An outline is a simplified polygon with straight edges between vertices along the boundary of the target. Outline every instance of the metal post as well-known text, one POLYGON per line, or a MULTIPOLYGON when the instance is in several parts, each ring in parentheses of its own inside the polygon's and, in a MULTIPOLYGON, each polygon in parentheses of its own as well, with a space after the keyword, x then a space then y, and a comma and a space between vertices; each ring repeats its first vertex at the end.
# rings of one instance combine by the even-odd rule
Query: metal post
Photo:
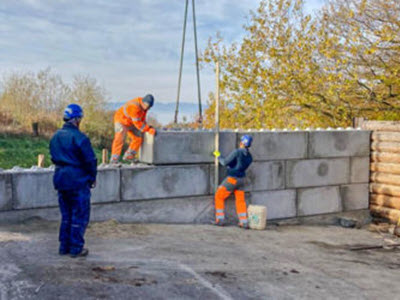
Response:
POLYGON ((194 31, 195 54, 196 69, 197 79, 198 98, 199 110, 199 123, 202 124, 202 110, 201 95, 200 78, 199 65, 198 54, 197 35, 196 23, 195 6, 195 0, 192 0, 193 19, 194 31))
MULTIPOLYGON (((219 62, 216 62, 216 85, 215 106, 215 150, 219 152, 219 95, 219 70, 219 62)), ((215 193, 217 189, 219 184, 219 164, 217 156, 215 159, 215 184, 214 182, 215 191, 215 193)))
POLYGON ((190 0, 186 0, 185 5, 184 23, 183 28, 183 32, 181 50, 180 65, 178 81, 178 87, 177 94, 176 107, 174 121, 175 124, 177 124, 178 118, 179 103, 180 93, 181 84, 182 72, 183 62, 184 54, 185 36, 186 32, 186 28, 188 9, 188 1, 190 0))

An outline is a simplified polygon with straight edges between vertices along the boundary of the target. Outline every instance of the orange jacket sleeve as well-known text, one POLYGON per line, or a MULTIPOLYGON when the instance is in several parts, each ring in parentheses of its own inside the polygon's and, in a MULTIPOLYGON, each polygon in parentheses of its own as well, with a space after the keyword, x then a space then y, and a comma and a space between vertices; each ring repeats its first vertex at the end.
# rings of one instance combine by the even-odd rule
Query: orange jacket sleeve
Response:
POLYGON ((146 122, 146 116, 147 112, 143 110, 140 106, 139 101, 138 101, 127 106, 125 115, 129 118, 130 118, 133 124, 136 128, 142 132, 147 132, 150 128, 150 127, 146 122))

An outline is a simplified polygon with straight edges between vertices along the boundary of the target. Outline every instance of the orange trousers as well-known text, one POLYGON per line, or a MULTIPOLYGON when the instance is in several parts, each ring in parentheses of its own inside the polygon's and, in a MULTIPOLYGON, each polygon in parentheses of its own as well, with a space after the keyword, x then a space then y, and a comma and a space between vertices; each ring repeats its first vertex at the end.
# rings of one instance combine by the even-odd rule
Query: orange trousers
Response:
POLYGON ((240 224, 241 223, 247 223, 247 208, 245 200, 245 193, 240 187, 241 183, 237 178, 228 176, 221 184, 218 188, 215 197, 215 211, 216 221, 225 219, 225 201, 231 194, 233 192, 235 196, 236 202, 236 209, 240 224))
POLYGON ((132 126, 126 126, 118 122, 115 122, 115 134, 114 139, 112 145, 112 159, 118 159, 121 154, 123 147, 124 141, 127 134, 131 141, 129 145, 128 151, 132 153, 138 153, 140 147, 143 141, 142 134, 136 127, 132 126))

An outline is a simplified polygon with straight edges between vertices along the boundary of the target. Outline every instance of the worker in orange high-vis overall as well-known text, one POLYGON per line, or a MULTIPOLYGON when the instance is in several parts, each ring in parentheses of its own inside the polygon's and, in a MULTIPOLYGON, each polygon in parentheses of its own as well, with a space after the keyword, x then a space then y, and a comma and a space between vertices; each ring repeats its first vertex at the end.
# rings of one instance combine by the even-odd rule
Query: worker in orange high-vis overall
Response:
POLYGON ((221 226, 225 226, 225 201, 233 191, 236 201, 236 209, 239 220, 238 226, 245 229, 248 229, 247 207, 245 199, 244 184, 245 172, 252 162, 252 156, 249 151, 252 141, 252 137, 248 135, 245 135, 241 137, 240 147, 232 152, 225 158, 221 157, 219 151, 215 151, 213 154, 218 158, 221 165, 226 166, 228 175, 217 189, 215 196, 215 217, 216 215, 215 225, 221 226))
POLYGON ((152 135, 156 135, 156 130, 146 123, 146 118, 147 112, 154 104, 154 97, 149 94, 142 98, 140 97, 130 100, 123 106, 116 111, 114 118, 115 136, 112 145, 112 153, 110 163, 118 163, 124 143, 126 133, 131 141, 129 147, 123 156, 123 160, 133 162, 135 159, 143 140, 143 133, 147 132, 152 135))

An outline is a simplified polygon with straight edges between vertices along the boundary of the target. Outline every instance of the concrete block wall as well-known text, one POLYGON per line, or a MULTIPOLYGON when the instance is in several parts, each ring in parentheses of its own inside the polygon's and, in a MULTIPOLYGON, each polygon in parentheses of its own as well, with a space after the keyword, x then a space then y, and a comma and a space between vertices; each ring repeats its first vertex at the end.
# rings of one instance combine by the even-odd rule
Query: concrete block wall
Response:
MULTIPOLYGON (((251 151, 255 161, 248 170, 245 188, 247 202, 267 206, 268 219, 284 219, 364 209, 368 209, 368 196, 370 132, 361 130, 325 130, 321 131, 272 131, 240 132, 228 131, 222 132, 220 141, 222 154, 226 155, 237 146, 240 137, 244 134, 251 134, 254 139, 251 151)), ((206 223, 213 219, 214 167, 212 153, 214 149, 214 133, 209 131, 160 131, 155 138, 146 135, 139 159, 146 164, 116 168, 109 166, 99 168, 97 186, 92 192, 92 219, 103 220, 113 217, 121 221, 138 222, 183 223, 206 223)), ((57 209, 57 195, 52 186, 53 170, 40 169, 38 170, 16 170, 0 172, 0 219, 13 215, 17 216, 38 215, 52 219, 59 215, 55 213, 44 214, 45 209, 57 209)), ((227 202, 228 217, 235 222, 235 205, 231 198, 227 202)), ((219 182, 224 178, 226 173, 221 166, 219 182)))

